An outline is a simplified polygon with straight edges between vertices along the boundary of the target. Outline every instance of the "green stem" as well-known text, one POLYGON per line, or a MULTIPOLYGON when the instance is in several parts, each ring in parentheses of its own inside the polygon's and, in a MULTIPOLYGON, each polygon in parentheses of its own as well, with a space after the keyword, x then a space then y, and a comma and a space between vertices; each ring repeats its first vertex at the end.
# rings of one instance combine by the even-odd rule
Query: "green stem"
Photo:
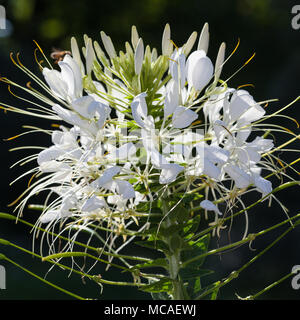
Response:
POLYGON ((84 298, 67 290, 60 287, 44 279, 27 269, 18 264, 14 261, 2 255, 2 258, 11 263, 22 270, 34 277, 50 286, 75 298, 81 300, 86 300, 86 298, 84 298))
MULTIPOLYGON (((32 251, 28 250, 13 243, 9 241, 2 239, 0 239, 0 244, 10 245, 11 246, 32 256, 34 256, 42 260, 42 256, 39 255, 32 251)), ((49 260, 50 263, 58 266, 62 268, 63 269, 69 270, 78 274, 83 277, 87 277, 91 279, 93 278, 93 276, 82 272, 65 265, 52 260, 49 260)))
POLYGON ((280 279, 276 281, 270 285, 266 287, 257 293, 246 298, 244 299, 251 300, 256 299, 257 297, 274 287, 279 284, 293 275, 295 275, 295 273, 291 272, 280 279))
POLYGON ((95 282, 97 282, 110 285, 123 286, 132 286, 141 287, 146 286, 146 284, 140 283, 123 282, 115 281, 106 280, 98 276, 94 276, 92 277, 95 282))
MULTIPOLYGON (((290 187, 297 185, 300 185, 300 181, 292 181, 281 185, 276 188, 269 194, 263 197, 257 201, 253 203, 247 207, 221 220, 222 222, 223 223, 229 220, 231 220, 237 216, 247 211, 260 203, 271 195, 284 189, 290 187)), ((216 226, 214 225, 194 235, 191 239, 194 239, 204 235, 216 228, 216 226)), ((214 203, 218 203, 222 202, 226 200, 227 199, 223 198, 219 200, 214 202, 214 203)), ((202 208, 200 206, 192 209, 192 211, 195 211, 202 208)))
POLYGON ((105 260, 92 255, 85 252, 60 252, 62 253, 53 254, 42 258, 42 261, 47 261, 52 259, 56 259, 70 257, 88 257, 101 262, 117 268, 130 272, 130 271, 128 268, 124 267, 118 265, 105 260))
MULTIPOLYGON (((187 266, 189 264, 195 261, 203 258, 207 256, 222 252, 235 247, 238 246, 242 245, 248 242, 253 241, 256 237, 260 236, 277 228, 284 224, 288 223, 297 218, 300 217, 300 214, 295 215, 295 216, 285 220, 277 224, 259 232, 255 234, 250 234, 244 239, 219 248, 218 249, 214 249, 204 253, 204 254, 198 256, 190 259, 183 263, 181 267, 183 268, 187 266)), ((298 225, 300 222, 300 220, 299 220, 295 222, 294 227, 298 225)))
POLYGON ((234 279, 244 270, 253 263, 261 256, 269 250, 278 242, 288 233, 292 230, 294 229, 294 227, 290 227, 278 237, 269 245, 263 250, 244 265, 239 269, 237 271, 233 271, 229 276, 229 277, 224 280, 219 282, 219 284, 211 289, 208 290, 198 296, 195 300, 199 300, 218 289, 224 286, 228 283, 234 279))
MULTIPOLYGON (((169 236, 165 238, 165 241, 168 245, 170 249, 170 254, 167 255, 169 269, 168 269, 170 277, 172 280, 173 284, 173 288, 172 292, 173 300, 183 300, 184 298, 183 289, 183 285, 181 280, 179 276, 180 256, 180 249, 178 249, 174 250, 172 243, 172 237, 174 237, 174 234, 170 234, 169 236)), ((163 215, 165 218, 164 222, 166 227, 170 227, 172 225, 172 221, 169 217, 168 214, 169 212, 167 204, 165 200, 163 200, 163 215)))
MULTIPOLYGON (((47 262, 49 262, 62 268, 74 272, 82 277, 86 277, 96 282, 101 283, 113 285, 130 286, 136 286, 141 287, 146 285, 142 283, 119 282, 111 281, 103 279, 98 276, 91 275, 77 270, 65 265, 52 260, 47 260, 47 262)), ((4 239, 0 239, 0 243, 4 245, 9 245, 28 254, 32 255, 38 258, 43 259, 42 256, 39 255, 29 250, 23 248, 11 242, 4 239)), ((145 277, 152 277, 155 275, 152 275, 148 274, 148 275, 141 273, 140 276, 145 277)))
MULTIPOLYGON (((131 256, 119 254, 115 254, 110 252, 104 251, 103 248, 96 248, 77 241, 74 241, 73 243, 80 246, 98 253, 101 252, 101 254, 118 258, 122 260, 123 259, 128 259, 141 261, 146 262, 150 261, 151 259, 146 258, 142 257, 131 256)), ((44 228, 37 227, 30 223, 22 219, 18 218, 10 214, 0 212, 0 218, 17 221, 22 223, 31 227, 33 227, 40 231, 48 233, 50 235, 52 235, 66 241, 71 241, 66 237, 62 236, 48 230, 42 229, 44 228)))

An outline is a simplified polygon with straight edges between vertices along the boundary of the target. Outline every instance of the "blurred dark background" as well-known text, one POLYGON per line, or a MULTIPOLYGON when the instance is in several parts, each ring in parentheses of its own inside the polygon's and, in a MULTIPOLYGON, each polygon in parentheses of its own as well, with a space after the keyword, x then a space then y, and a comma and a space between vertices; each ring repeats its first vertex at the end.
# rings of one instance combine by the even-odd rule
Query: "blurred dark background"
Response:
MULTIPOLYGON (((32 39, 37 41, 49 57, 52 47, 70 50, 70 36, 76 36, 79 43, 83 43, 82 36, 85 34, 100 41, 99 31, 103 30, 111 37, 117 50, 122 49, 125 41, 130 40, 131 25, 135 25, 146 43, 161 49, 161 36, 165 23, 171 23, 172 38, 177 45, 182 45, 193 31, 200 32, 204 23, 208 22, 210 26, 210 43, 208 55, 214 62, 220 43, 225 40, 227 47, 227 55, 231 52, 240 38, 241 42, 237 51, 223 69, 223 79, 229 77, 256 51, 256 57, 229 83, 233 87, 249 83, 255 86, 247 88, 257 101, 278 98, 278 102, 272 103, 266 108, 270 114, 299 96, 300 68, 300 30, 294 30, 291 25, 291 9, 298 1, 266 0, 185 0, 102 1, 56 0, 47 1, 27 0, 0 1, 6 9, 7 23, 7 30, 0 30, 0 75, 5 76, 23 85, 29 80, 15 67, 9 58, 10 52, 20 52, 21 61, 34 72, 39 73, 33 54, 35 46, 32 39)), ((300 264, 300 229, 296 228, 220 292, 220 299, 236 299, 235 293, 243 297, 257 292, 266 286, 290 272, 293 266, 300 264)), ((13 208, 6 207, 26 188, 28 177, 12 186, 8 186, 11 182, 31 166, 8 168, 15 162, 31 152, 22 151, 8 152, 10 148, 26 145, 50 145, 50 140, 46 135, 36 134, 9 141, 2 140, 24 131, 22 125, 27 124, 49 128, 49 122, 11 113, 7 114, 0 110, 0 130, 1 170, 0 199, 1 211, 12 213, 13 208)), ((151 297, 132 288, 112 287, 106 286, 100 297, 100 286, 87 280, 85 284, 77 275, 56 268, 47 275, 48 280, 84 297, 107 299, 147 299, 151 297)), ((0 290, 0 299, 69 299, 69 297, 42 283, 5 261, 0 261, 5 266, 7 277, 7 290, 0 290)), ((208 258, 205 267, 215 269, 215 274, 206 279, 211 281, 215 277, 222 279, 245 263, 279 236, 288 227, 287 225, 256 240, 252 244, 253 252, 247 245, 225 254, 208 258)), ((249 212, 249 232, 257 232, 283 220, 285 215, 276 201, 270 209, 265 202, 249 212)), ((31 249, 32 243, 32 234, 29 227, 9 221, 0 220, 0 238, 4 238, 24 248, 31 249)), ((10 247, 0 246, 0 251, 16 262, 41 276, 45 275, 50 265, 10 247)), ((293 290, 289 279, 261 297, 261 299, 300 299, 300 290, 293 290)), ((289 208, 291 217, 299 212, 299 189, 295 187, 283 192, 277 196, 289 208)), ((6 84, 0 84, 0 102, 20 106, 25 103, 14 98, 8 93, 6 84)), ((233 224, 230 234, 231 240, 238 240, 244 232, 245 218, 239 218, 233 224)), ((106 274, 100 265, 92 269, 96 273, 102 273, 104 278, 123 280, 112 268, 106 274)), ((285 113, 300 121, 300 103, 298 102, 285 113)), ((213 239, 214 245, 221 245, 229 242, 228 228, 221 233, 221 239, 213 239)), ((300 133, 294 122, 282 121, 279 117, 278 122, 294 131, 300 133)), ((291 161, 299 157, 297 153, 287 153, 280 156, 286 161, 291 161)), ((24 219, 33 222, 37 213, 25 210, 24 219)), ((126 249, 137 254, 143 254, 143 250, 136 247, 126 249)), ((278 137, 275 143, 278 145, 285 140, 278 137)), ((299 149, 299 143, 293 145, 299 149)))

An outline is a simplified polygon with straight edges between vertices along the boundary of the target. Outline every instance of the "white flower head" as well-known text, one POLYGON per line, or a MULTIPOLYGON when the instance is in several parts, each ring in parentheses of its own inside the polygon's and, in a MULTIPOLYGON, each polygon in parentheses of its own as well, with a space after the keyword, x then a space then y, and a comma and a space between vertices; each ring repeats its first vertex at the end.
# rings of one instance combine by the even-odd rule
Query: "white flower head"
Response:
MULTIPOLYGON (((180 48, 171 39, 171 31, 168 23, 163 31, 161 56, 156 49, 146 45, 138 33, 136 27, 132 27, 131 42, 126 42, 124 51, 117 53, 110 37, 101 31, 102 45, 85 35, 82 55, 74 37, 71 41, 72 56, 67 53, 57 67, 41 66, 44 80, 40 80, 21 64, 17 65, 45 90, 50 98, 32 88, 25 91, 41 100, 41 104, 34 102, 34 108, 24 109, 8 106, 7 110, 52 120, 48 129, 31 129, 48 134, 50 143, 41 150, 18 163, 22 164, 34 160, 37 166, 21 176, 31 175, 30 181, 16 208, 20 216, 31 198, 42 193, 48 193, 36 226, 37 231, 40 224, 47 224, 47 229, 58 226, 61 232, 77 232, 68 245, 61 250, 72 250, 74 241, 81 229, 94 236, 98 228, 110 234, 103 244, 105 250, 118 252, 116 241, 118 235, 122 235, 125 244, 151 225, 152 206, 164 219, 168 216, 161 204, 161 199, 168 199, 167 208, 177 200, 175 206, 188 206, 196 214, 215 212, 215 225, 230 211, 234 211, 238 203, 244 206, 242 197, 251 191, 270 199, 274 198, 273 187, 269 177, 283 171, 275 154, 281 147, 276 147, 270 131, 287 131, 276 125, 265 126, 261 124, 267 118, 266 109, 248 91, 229 87, 228 81, 222 81, 222 71, 227 60, 225 56, 225 43, 221 44, 214 66, 208 55, 209 37, 208 23, 203 26, 197 48, 192 50, 198 36, 195 31, 180 48)), ((5 80, 11 86, 21 86, 11 81, 5 80)))

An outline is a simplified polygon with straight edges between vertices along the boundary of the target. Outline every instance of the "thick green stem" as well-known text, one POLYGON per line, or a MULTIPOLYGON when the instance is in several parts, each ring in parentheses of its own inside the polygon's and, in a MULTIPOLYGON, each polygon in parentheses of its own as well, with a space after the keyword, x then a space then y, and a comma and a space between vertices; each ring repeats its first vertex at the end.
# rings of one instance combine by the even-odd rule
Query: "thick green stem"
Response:
MULTIPOLYGON (((176 234, 171 234, 165 237, 165 241, 168 245, 170 249, 170 253, 167 256, 169 269, 168 270, 170 277, 171 278, 173 283, 173 287, 172 294, 173 300, 183 300, 184 298, 183 289, 183 285, 181 280, 179 276, 180 256, 180 249, 179 247, 175 248, 174 245, 174 237, 176 237, 176 234)), ((165 200, 163 200, 163 209, 165 220, 164 218, 164 223, 167 228, 171 226, 173 222, 170 218, 169 216, 169 212, 167 204, 165 200)))
POLYGON ((182 290, 182 284, 178 274, 179 272, 180 256, 179 252, 175 252, 168 257, 169 265, 169 271, 170 277, 173 281, 173 299, 176 300, 183 300, 184 298, 184 296, 182 290))

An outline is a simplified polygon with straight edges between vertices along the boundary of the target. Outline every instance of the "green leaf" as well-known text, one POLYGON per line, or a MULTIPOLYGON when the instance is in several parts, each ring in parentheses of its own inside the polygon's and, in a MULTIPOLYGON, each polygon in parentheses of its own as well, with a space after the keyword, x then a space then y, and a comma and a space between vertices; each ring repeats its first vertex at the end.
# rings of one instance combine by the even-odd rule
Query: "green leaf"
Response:
POLYGON ((174 217, 179 223, 183 223, 187 221, 190 217, 190 210, 187 208, 182 204, 175 207, 171 212, 172 217, 174 217))
POLYGON ((198 229, 201 217, 200 215, 196 215, 196 216, 189 220, 183 230, 184 231, 184 235, 189 235, 195 233, 198 229))
POLYGON ((142 241, 137 241, 134 243, 140 246, 144 247, 161 251, 165 252, 169 252, 169 248, 168 248, 167 244, 160 240, 154 240, 148 241, 150 240, 146 240, 142 241))
POLYGON ((160 280, 152 283, 148 285, 144 286, 140 288, 141 291, 158 293, 159 292, 170 292, 172 288, 172 284, 171 279, 167 278, 164 278, 160 280))
POLYGON ((219 287, 217 287, 212 293, 210 299, 211 300, 216 300, 217 298, 218 293, 219 291, 219 287))
POLYGON ((206 292, 210 290, 211 290, 213 291, 205 296, 205 300, 216 300, 219 291, 220 285, 220 280, 209 285, 204 288, 199 289, 201 290, 194 291, 194 294, 191 295, 192 299, 196 299, 206 292), (212 290, 213 288, 215 290, 212 290))
POLYGON ((167 260, 164 258, 160 258, 142 264, 138 264, 134 266, 133 266, 132 270, 136 269, 140 269, 154 267, 161 267, 166 268, 168 265, 167 260))
POLYGON ((171 296, 168 293, 164 292, 151 292, 152 299, 155 300, 171 300, 171 296))
MULTIPOLYGON (((182 252, 182 256, 181 257, 183 262, 187 261, 192 258, 194 258, 203 254, 207 252, 208 250, 209 243, 210 239, 210 236, 211 235, 207 234, 202 237, 196 241, 190 241, 188 242, 188 246, 185 247, 185 251, 182 252)), ((204 262, 205 258, 206 257, 204 257, 190 263, 189 264, 189 268, 196 269, 200 268, 204 262)))
POLYGON ((201 277, 214 273, 214 271, 206 269, 201 269, 183 268, 185 269, 180 269, 179 274, 183 281, 184 280, 188 280, 198 278, 200 279, 201 277))
POLYGON ((197 278, 190 279, 188 282, 187 290, 187 294, 188 293, 190 297, 194 297, 201 289, 201 278, 199 277, 197 278))
MULTIPOLYGON (((183 226, 182 224, 176 224, 174 223, 168 227, 161 226, 159 230, 158 235, 161 235, 163 237, 168 237, 173 234, 177 233, 182 230, 183 226)), ((156 230, 157 232, 157 227, 156 230)))
POLYGON ((180 236, 176 233, 172 235, 170 240, 170 244, 169 244, 171 252, 176 253, 174 252, 178 252, 179 248, 180 250, 182 246, 182 241, 180 236))

